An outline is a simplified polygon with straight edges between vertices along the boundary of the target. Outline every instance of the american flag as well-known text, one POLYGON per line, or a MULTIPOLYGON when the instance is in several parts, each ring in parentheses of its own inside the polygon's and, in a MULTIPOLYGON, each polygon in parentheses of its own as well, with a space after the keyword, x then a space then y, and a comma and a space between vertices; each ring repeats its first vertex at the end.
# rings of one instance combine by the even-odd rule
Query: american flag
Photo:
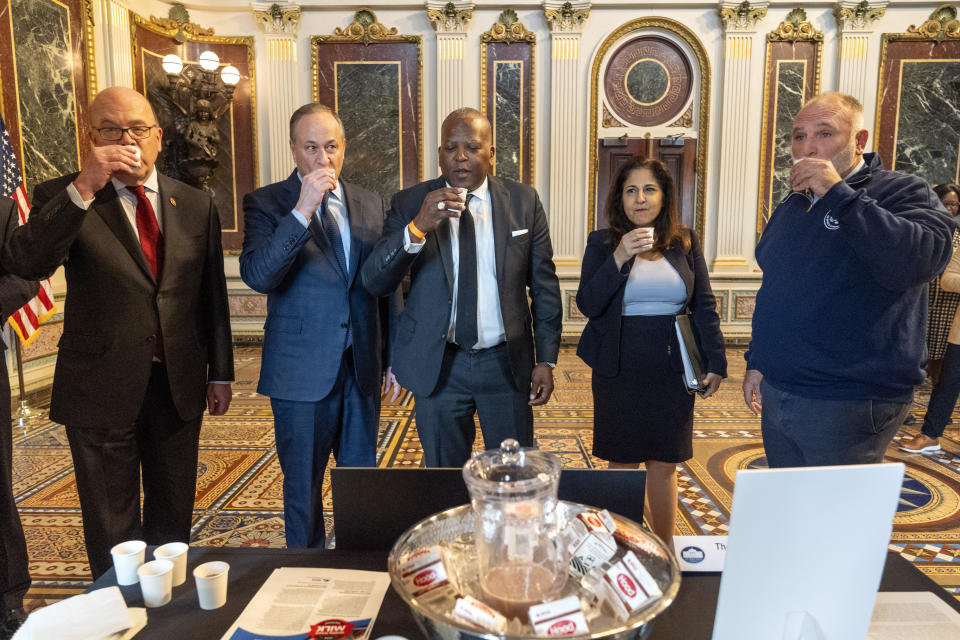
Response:
MULTIPOLYGON (((26 222, 31 208, 7 129, 0 117, 0 195, 9 197, 15 200, 18 206, 20 226, 26 222)), ((25 346, 30 344, 37 334, 41 322, 53 315, 56 311, 53 294, 49 279, 43 280, 36 296, 17 311, 10 316, 9 321, 25 346)))

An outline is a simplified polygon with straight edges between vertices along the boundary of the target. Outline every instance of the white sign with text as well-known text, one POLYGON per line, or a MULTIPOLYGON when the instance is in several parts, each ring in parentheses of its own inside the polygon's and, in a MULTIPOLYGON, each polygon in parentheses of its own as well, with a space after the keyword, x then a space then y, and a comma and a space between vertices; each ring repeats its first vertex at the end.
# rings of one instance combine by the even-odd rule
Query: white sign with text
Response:
POLYGON ((727 541, 727 536, 720 536, 708 535, 706 536, 674 536, 673 541, 676 558, 682 571, 703 572, 719 572, 723 570, 727 541))

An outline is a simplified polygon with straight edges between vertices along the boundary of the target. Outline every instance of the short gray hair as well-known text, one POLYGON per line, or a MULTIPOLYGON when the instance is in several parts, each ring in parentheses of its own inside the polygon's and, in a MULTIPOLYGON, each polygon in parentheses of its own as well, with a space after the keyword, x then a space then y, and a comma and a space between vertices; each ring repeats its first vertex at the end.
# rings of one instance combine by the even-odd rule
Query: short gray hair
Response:
POLYGON ((320 103, 312 102, 299 107, 292 115, 290 119, 290 140, 292 143, 295 139, 295 129, 300 119, 307 115, 319 113, 325 113, 333 117, 340 127, 342 134, 345 139, 345 130, 341 118, 332 108, 320 103))
POLYGON ((826 92, 828 93, 819 94, 810 99, 804 106, 816 102, 823 100, 828 100, 838 102, 850 113, 853 121, 853 131, 855 132, 863 129, 864 115, 864 108, 861 102, 854 96, 840 92, 826 92))

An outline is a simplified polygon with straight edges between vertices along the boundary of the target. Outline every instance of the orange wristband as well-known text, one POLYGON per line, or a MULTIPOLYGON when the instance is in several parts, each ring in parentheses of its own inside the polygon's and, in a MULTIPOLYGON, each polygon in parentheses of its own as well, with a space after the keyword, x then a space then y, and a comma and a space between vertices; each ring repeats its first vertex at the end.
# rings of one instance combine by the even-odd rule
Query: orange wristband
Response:
POLYGON ((425 238, 426 234, 418 229, 412 220, 408 225, 409 231, 418 238, 421 239, 425 238))

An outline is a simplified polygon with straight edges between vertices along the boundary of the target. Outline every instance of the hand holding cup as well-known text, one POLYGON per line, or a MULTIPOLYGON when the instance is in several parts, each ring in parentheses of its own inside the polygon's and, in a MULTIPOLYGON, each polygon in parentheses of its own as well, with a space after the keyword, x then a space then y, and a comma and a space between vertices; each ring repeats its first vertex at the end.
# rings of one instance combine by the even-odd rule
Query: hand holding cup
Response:
POLYGON ((623 264, 635 256, 641 253, 652 250, 655 242, 655 232, 653 227, 637 227, 626 233, 622 238, 614 254, 618 267, 622 267, 623 264))
POLYGON ((794 163, 790 171, 790 180, 793 190, 804 192, 810 197, 823 197, 829 189, 842 180, 832 161, 813 157, 794 158, 794 163))
POLYGON ((105 186, 115 174, 129 175, 138 173, 142 166, 140 148, 136 145, 108 145, 93 147, 84 160, 83 168, 73 183, 83 200, 92 200, 95 193, 105 186))
POLYGON ((416 228, 425 234, 435 230, 444 219, 451 218, 458 218, 466 207, 467 188, 444 187, 428 193, 413 223, 416 228))

